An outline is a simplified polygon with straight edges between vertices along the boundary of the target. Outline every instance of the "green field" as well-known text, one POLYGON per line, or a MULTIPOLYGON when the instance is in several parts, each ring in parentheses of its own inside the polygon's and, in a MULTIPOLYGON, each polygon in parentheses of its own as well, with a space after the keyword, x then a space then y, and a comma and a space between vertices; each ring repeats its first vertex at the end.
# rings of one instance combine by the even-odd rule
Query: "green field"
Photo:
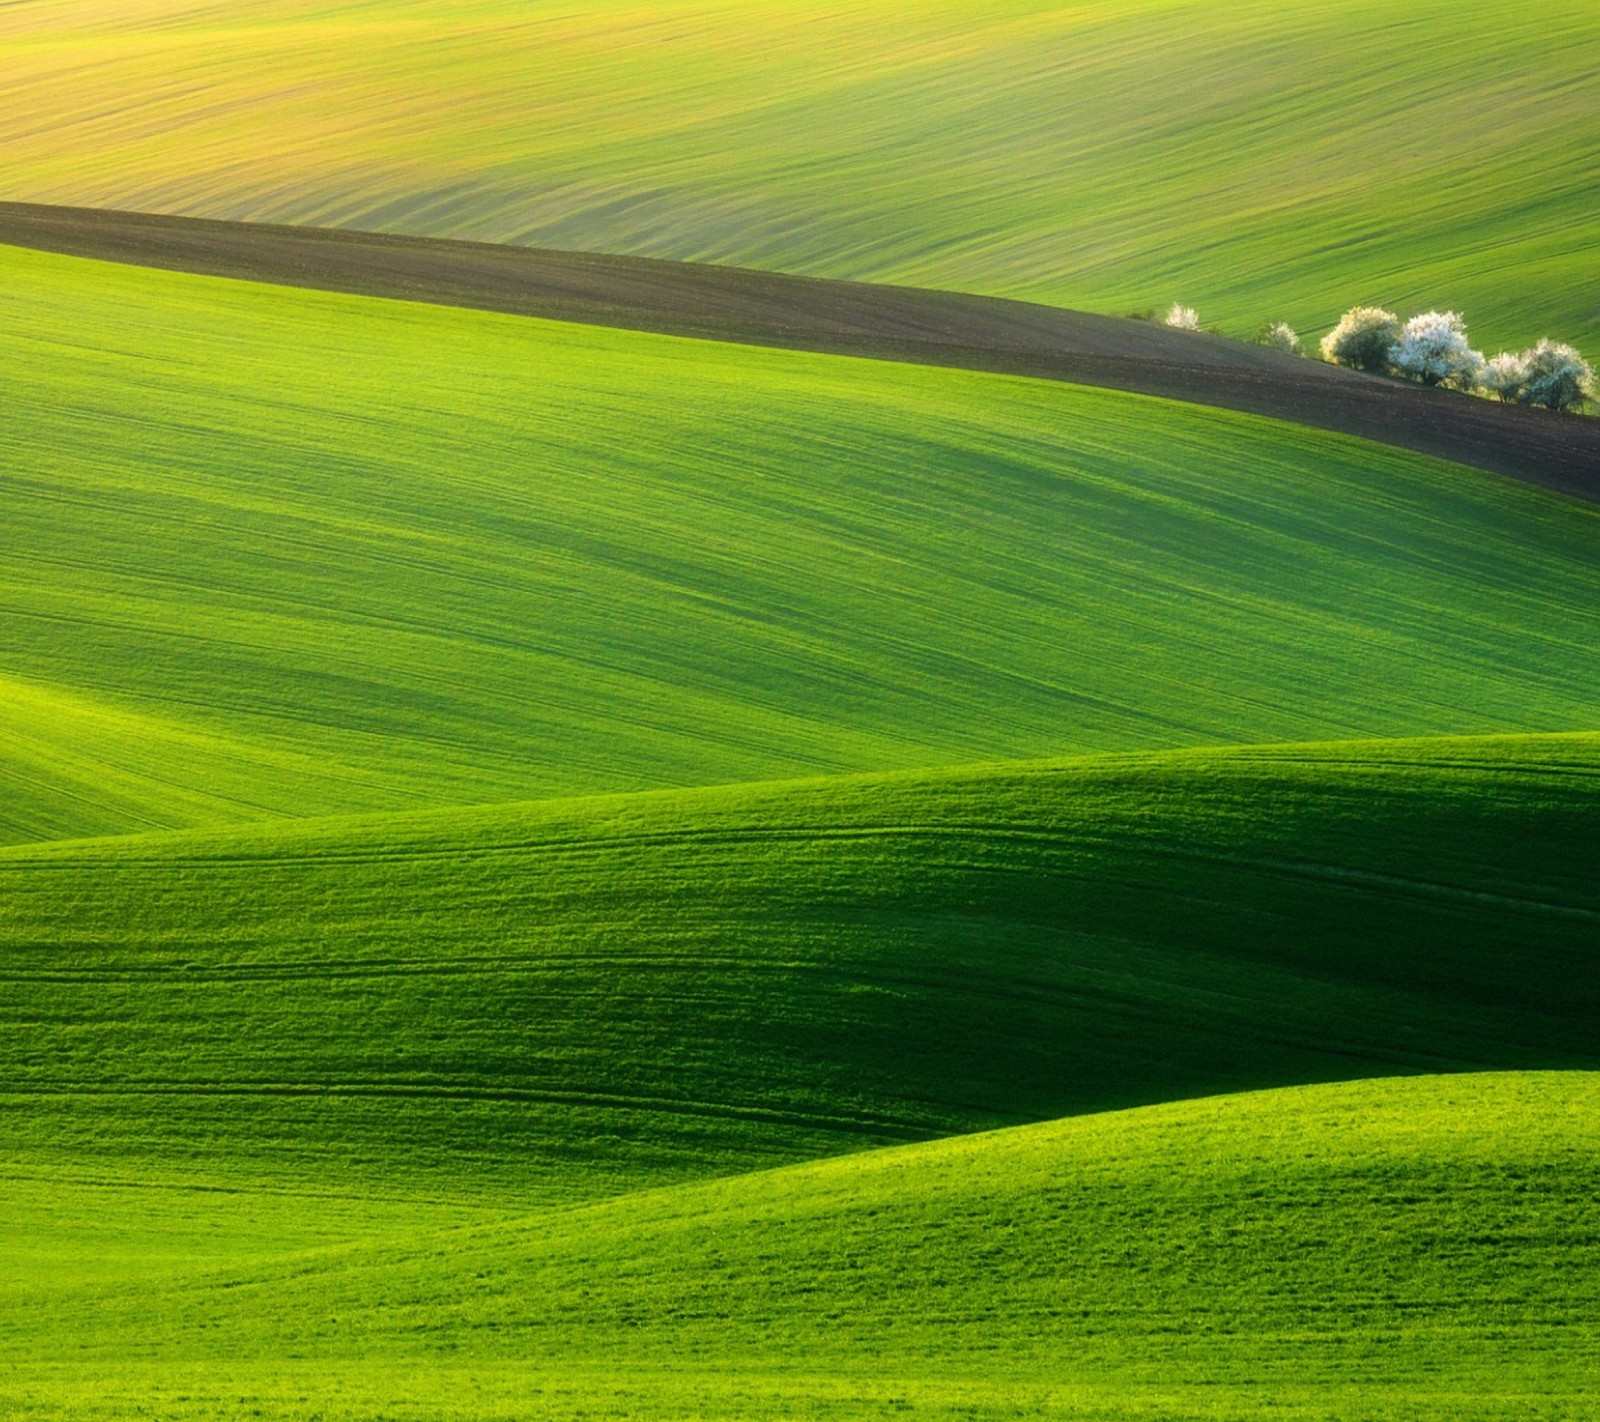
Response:
POLYGON ((739 347, 125 268, 0 248, 0 1060, 0 1415, 52 1421, 511 1422, 515 1419, 1286 1419, 1290 1422, 1600 1419, 1600 1315, 1593 1204, 1600 1181, 1600 613, 1597 509, 1441 461, 1263 419, 1043 381, 739 347))
POLYGON ((12 1149, 49 1164, 197 1172, 219 1184, 337 1178, 342 1187, 533 1206, 1066 1114, 1285 1084, 1428 1070, 1600 1066, 1595 940, 1600 914, 1589 835, 1600 813, 1600 737, 1376 743, 1127 757, 580 800, 200 834, 137 836, 0 851, 0 973, 29 1032, 0 1049, 12 1149))
MULTIPOLYGON (((509 1418, 539 1416, 730 1419, 764 1417, 1379 1418, 1591 1415, 1600 1288, 1592 1203, 1600 1182, 1600 1075, 1568 1072, 1440 1077, 1272 1092, 1148 1108, 906 1147, 465 1227, 419 1206, 407 1237, 295 1251, 278 1261, 204 1261, 156 1278, 111 1284, 57 1255, 50 1286, 12 1291, 0 1338, 15 1365, 0 1385, 0 1399, 35 1417, 509 1418)), ((171 1205, 161 1191, 98 1189, 99 1227, 147 1230, 171 1205)))
POLYGON ((0 249, 10 319, 0 331, 0 362, 26 374, 0 426, 0 593, 9 614, 0 630, 0 838, 12 840, 1110 750, 1403 735, 1594 730, 1600 695, 1600 516, 1594 509, 1427 459, 1247 416, 1017 379, 765 351, 149 272, 0 249))
POLYGON ((1600 11, 1588 0, 1556 0, 1525 13, 1442 0, 1137 0, 894 0, 867 8, 808 0, 712 0, 621 3, 246 0, 223 7, 187 0, 76 0, 0 6, 0 197, 230 217, 344 225, 710 261, 1010 295, 1117 312, 1183 300, 1240 334, 1271 318, 1321 330, 1357 302, 1464 309, 1482 343, 1524 346, 1543 334, 1600 346, 1600 212, 1591 196, 1600 114, 1588 87, 1600 41, 1600 11))

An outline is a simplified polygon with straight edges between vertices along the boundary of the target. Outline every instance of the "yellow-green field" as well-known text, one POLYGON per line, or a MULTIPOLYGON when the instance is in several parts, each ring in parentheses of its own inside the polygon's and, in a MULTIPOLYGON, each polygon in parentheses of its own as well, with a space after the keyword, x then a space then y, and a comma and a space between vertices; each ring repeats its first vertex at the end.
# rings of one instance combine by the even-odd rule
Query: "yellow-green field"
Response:
POLYGON ((364 227, 695 259, 1006 294, 1113 311, 1183 300, 1240 333, 1271 317, 1317 330, 1360 301, 1465 309, 1482 343, 1524 346, 1545 333, 1600 345, 1600 223, 1592 172, 1600 125, 1590 83, 1600 45, 1600 11, 1587 0, 1556 0, 1525 12, 1439 0, 1098 0, 1094 3, 899 0, 866 7, 811 0, 709 0, 567 5, 548 0, 389 0, 320 5, 306 0, 59 0, 0 7, 0 197, 364 227))

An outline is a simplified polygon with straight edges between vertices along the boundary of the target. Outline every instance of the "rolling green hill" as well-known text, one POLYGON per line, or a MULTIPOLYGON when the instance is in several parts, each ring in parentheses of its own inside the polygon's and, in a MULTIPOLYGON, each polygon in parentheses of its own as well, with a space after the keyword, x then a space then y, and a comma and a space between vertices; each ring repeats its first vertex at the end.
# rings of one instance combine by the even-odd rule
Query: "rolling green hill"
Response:
POLYGON ((137 836, 0 851, 0 972, 9 1002, 0 1071, 13 1158, 114 1176, 130 1166, 227 1185, 335 1181, 340 1189, 507 1206, 591 1197, 827 1154, 1080 1112, 1261 1086, 1446 1069, 1600 1067, 1600 905, 1591 864, 1600 810, 1600 738, 1577 736, 1197 752, 617 797, 202 834, 137 836))
MULTIPOLYGON (((13 1360, 0 1399, 39 1417, 418 1419, 427 1417, 862 1418, 904 1414, 942 1418, 1457 1418, 1594 1417, 1600 1278, 1592 1203, 1600 1184, 1600 1075, 1528 1073, 1359 1083, 1187 1102, 918 1145, 406 1239, 177 1271, 154 1288, 65 1277, 23 1293, 0 1317, 0 1345, 13 1360)), ((144 1209, 133 1192, 106 1192, 104 1208, 138 1227, 144 1209)))
POLYGON ((751 349, 144 271, 0 248, 8 311, 0 351, 8 382, 0 440, 0 729, 0 836, 7 841, 1093 751, 1371 736, 1593 730, 1600 705, 1600 512, 1432 460, 1251 417, 1050 383, 751 349))
MULTIPOLYGON (((1600 1103, 1600 509, 1419 455, 1246 415, 1037 380, 728 345, 0 251, 0 1416, 337 1422, 924 1417, 1598 1422, 1600 1103)), ((1569 0, 1528 19, 1443 5, 1244 3, 622 6, 76 0, 0 7, 0 195, 509 238, 976 288, 1115 308, 1180 297, 1225 320, 1321 323, 1353 299, 1465 305, 1485 341, 1595 335, 1585 160, 1599 133, 1585 87, 1600 20, 1569 0)))
POLYGON ((81 0, 0 7, 0 197, 386 229, 673 257, 989 292, 1112 311, 1183 300, 1242 332, 1269 318, 1321 329, 1356 302, 1465 309, 1484 343, 1526 345, 1545 333, 1600 345, 1600 289, 1592 258, 1600 233, 1591 177, 1600 119, 1589 90, 1600 20, 1590 0, 1556 0, 1524 13, 1437 0, 1138 0, 896 0, 867 9, 809 0, 619 3, 248 0, 223 7, 186 0, 81 0))

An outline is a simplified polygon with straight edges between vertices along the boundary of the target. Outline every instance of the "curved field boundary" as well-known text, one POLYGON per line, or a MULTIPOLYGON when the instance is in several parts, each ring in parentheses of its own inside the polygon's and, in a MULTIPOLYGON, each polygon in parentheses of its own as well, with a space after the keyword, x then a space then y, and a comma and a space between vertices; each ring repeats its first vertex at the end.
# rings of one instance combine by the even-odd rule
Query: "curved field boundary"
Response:
POLYGON ((897 1142, 1225 1092, 1359 1077, 1473 1069, 1600 1069, 1600 900, 1590 852, 1600 820, 1600 734, 1317 745, 1032 762, 354 818, 0 849, 0 1101, 12 1162, 171 1172, 197 1157, 250 1182, 323 1178, 335 1158, 341 1183, 536 1205, 574 1202, 897 1142))
POLYGON ((255 1233, 155 1271, 150 1256, 209 1209, 114 1180, 93 1194, 69 1182, 23 1215, 22 1238, 49 1262, 23 1274, 0 1316, 0 1407, 26 1418, 475 1418, 520 1416, 515 1398, 538 1397, 539 1417, 725 1422, 783 1418, 1068 1419, 1252 1418, 1264 1395, 1291 1422, 1448 1416, 1470 1422, 1536 1416, 1594 1420, 1600 1253, 1591 1203, 1600 1187, 1600 1074, 1522 1071, 1367 1081, 1182 1101, 875 1151, 499 1218, 379 1197, 386 1232, 318 1200, 314 1216, 355 1236, 329 1248, 275 1200, 255 1233), (100 1276, 73 1245, 111 1230, 144 1246, 120 1279, 100 1276), (504 1409, 452 1409, 449 1392, 479 1401, 482 1378, 507 1399, 504 1409), (417 1376, 438 1393, 395 1409, 395 1379, 417 1376), (88 1377, 97 1378, 106 1407, 58 1404, 88 1377), (550 1371, 581 1381, 573 1405, 551 1406, 550 1371), (292 1403, 233 1410, 223 1389, 252 1402, 289 1393, 292 1403), (596 1406, 594 1379, 628 1389, 596 1406), (734 1376, 742 1395, 706 1404, 734 1376), (263 1247, 271 1229, 285 1240, 275 1258, 263 1247))
POLYGON ((1141 322, 965 294, 797 277, 735 268, 351 231, 254 224, 17 203, 0 203, 0 243, 172 270, 701 338, 1061 380, 1217 406, 1371 439, 1600 502, 1600 422, 1496 404, 1367 376, 1237 342, 1141 322))

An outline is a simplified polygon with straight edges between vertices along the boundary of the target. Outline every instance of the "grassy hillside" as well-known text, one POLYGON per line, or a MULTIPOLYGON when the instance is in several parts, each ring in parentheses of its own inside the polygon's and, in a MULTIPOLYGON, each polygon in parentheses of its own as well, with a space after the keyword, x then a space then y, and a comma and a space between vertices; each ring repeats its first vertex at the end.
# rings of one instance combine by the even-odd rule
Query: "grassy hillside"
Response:
POLYGON ((1465 308, 1483 342, 1527 344, 1547 332, 1600 346, 1600 283, 1592 259, 1600 231, 1590 180, 1600 121, 1587 86, 1600 42, 1600 12, 1587 0, 1557 0, 1525 13, 1432 0, 1397 7, 1388 0, 1081 0, 898 0, 866 9, 811 0, 607 3, 250 0, 222 7, 190 0, 78 0, 0 7, 0 168, 8 197, 222 216, 338 224, 715 261, 1024 296, 1112 311, 1182 299, 1242 331, 1272 317, 1316 329, 1357 301, 1465 308))
POLYGON ((1600 513, 1481 474, 1268 421, 1048 383, 748 349, 172 275, 0 249, 8 306, 0 357, 16 378, 1 425, 0 836, 9 840, 1101 750, 1387 735, 1593 729, 1600 700, 1600 611, 1593 596, 1600 513))
POLYGON ((1404 1072, 1497 1067, 1600 1067, 1600 908, 1591 859, 1600 819, 1600 741, 1592 736, 1203 752, 621 797, 209 834, 155 835, 0 852, 0 974, 8 992, 0 1064, 13 1158, 113 1175, 130 1166, 223 1184, 319 1177, 342 1191, 528 1203, 605 1194, 910 1139, 1226 1090, 1404 1072))
MULTIPOLYGON (((843 1418, 1600 1422, 1600 881, 1600 509, 1412 453, 1240 414, 1031 379, 728 345, 0 250, 0 1416, 326 1422, 843 1418)), ((0 3, 0 196, 484 237, 982 290, 1118 310, 1181 298, 1242 329, 1269 315, 1315 329, 1353 300, 1464 306, 1486 345, 1553 333, 1600 344, 1589 83, 1600 13, 1568 0, 1526 18, 1425 0, 888 4, 347 0, 0 3)))
MULTIPOLYGON (((103 1417, 152 1406, 164 1417, 481 1417, 699 1417, 1243 1417, 1594 1417, 1600 1279, 1591 1203, 1600 1185, 1600 1076, 1532 1073, 1360 1083, 1173 1104, 880 1152, 428 1236, 174 1274, 160 1292, 58 1278, 0 1316, 0 1344, 15 1361, 0 1394, 33 1416, 103 1417)), ((139 1220, 132 1194, 108 1194, 109 1209, 139 1220)))

